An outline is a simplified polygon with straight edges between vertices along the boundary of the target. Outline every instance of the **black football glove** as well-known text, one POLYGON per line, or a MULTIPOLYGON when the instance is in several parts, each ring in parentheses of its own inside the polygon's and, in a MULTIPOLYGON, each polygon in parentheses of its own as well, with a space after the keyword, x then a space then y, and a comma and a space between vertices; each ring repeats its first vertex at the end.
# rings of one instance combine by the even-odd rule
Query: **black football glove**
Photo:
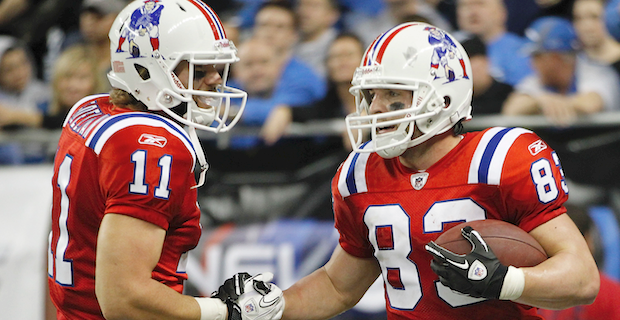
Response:
POLYGON ((240 308, 237 303, 238 298, 244 293, 245 281, 251 278, 250 274, 243 272, 235 274, 232 278, 225 280, 224 284, 219 287, 218 291, 214 292, 211 296, 213 298, 218 298, 224 302, 227 306, 228 312, 228 316, 227 320, 242 320, 240 308))
POLYGON ((465 226, 461 231, 462 235, 472 244, 472 250, 469 254, 463 255, 456 254, 438 245, 432 241, 425 246, 425 249, 433 255, 435 259, 431 260, 431 268, 439 277, 440 282, 453 290, 475 297, 481 297, 489 299, 499 299, 500 294, 504 280, 509 268, 501 263, 479 233, 469 226, 465 226))

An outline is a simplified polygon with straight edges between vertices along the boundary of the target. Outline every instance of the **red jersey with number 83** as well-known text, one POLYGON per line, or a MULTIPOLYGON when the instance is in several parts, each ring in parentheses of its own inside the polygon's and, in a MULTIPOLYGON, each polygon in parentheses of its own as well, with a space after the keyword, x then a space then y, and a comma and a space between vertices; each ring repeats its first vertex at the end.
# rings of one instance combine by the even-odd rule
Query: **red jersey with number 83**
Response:
POLYGON ((186 253, 197 245, 200 235, 200 211, 197 205, 197 191, 190 188, 196 184, 194 174, 196 156, 188 135, 180 126, 166 118, 151 113, 137 112, 112 106, 107 95, 86 97, 72 109, 64 123, 54 163, 52 225, 48 258, 48 279, 51 297, 58 310, 59 319, 103 319, 95 294, 95 261, 97 233, 103 217, 106 213, 123 214, 155 224, 167 231, 160 259, 152 274, 154 279, 181 293, 186 279, 185 266, 186 253))
POLYGON ((419 172, 404 167, 397 158, 386 160, 375 153, 351 153, 339 169, 332 183, 336 227, 340 233, 340 244, 345 251, 354 256, 364 258, 376 257, 381 267, 385 290, 388 319, 541 319, 534 308, 507 301, 478 299, 455 293, 441 284, 430 267, 431 256, 423 246, 454 224, 467 221, 487 219, 499 219, 513 223, 527 232, 567 211, 562 204, 567 200, 568 191, 557 154, 532 132, 521 128, 508 128, 494 127, 484 131, 465 134, 459 144, 439 161, 425 171, 419 172))

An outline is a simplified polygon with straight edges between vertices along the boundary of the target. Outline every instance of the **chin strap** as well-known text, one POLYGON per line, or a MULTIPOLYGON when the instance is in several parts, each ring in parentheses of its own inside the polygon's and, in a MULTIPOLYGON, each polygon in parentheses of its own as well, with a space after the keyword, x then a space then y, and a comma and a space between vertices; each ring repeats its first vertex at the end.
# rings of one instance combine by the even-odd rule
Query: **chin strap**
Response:
POLYGON ((196 128, 190 126, 188 130, 190 138, 195 150, 201 170, 199 179, 198 184, 192 187, 192 190, 201 186, 205 183, 207 170, 209 169, 209 164, 207 163, 205 155, 199 140, 196 133, 196 128))

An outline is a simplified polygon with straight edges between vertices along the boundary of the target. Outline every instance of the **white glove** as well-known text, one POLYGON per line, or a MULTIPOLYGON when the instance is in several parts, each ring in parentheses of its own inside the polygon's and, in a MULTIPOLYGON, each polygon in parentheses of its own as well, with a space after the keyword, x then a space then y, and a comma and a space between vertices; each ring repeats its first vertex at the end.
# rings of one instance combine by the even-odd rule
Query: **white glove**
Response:
POLYGON ((273 273, 266 272, 266 273, 257 275, 244 281, 244 293, 240 295, 236 303, 240 307, 242 320, 277 320, 281 319, 284 310, 285 302, 283 296, 282 290, 274 284, 270 282, 273 278, 273 273))

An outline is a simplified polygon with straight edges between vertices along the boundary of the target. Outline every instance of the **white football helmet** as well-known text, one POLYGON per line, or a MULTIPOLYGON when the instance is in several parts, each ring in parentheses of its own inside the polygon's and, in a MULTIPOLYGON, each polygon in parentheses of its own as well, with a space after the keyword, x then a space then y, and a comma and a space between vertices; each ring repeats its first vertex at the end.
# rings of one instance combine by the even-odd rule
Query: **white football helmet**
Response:
POLYGON ((345 117, 347 131, 355 152, 376 152, 385 159, 400 156, 406 150, 450 129, 461 120, 471 120, 472 79, 470 62, 462 46, 451 35, 440 29, 424 23, 406 23, 397 26, 380 35, 367 49, 354 75, 350 91, 356 98, 357 111, 345 117), (367 92, 371 89, 391 89, 408 90, 413 92, 413 98, 409 107, 398 110, 375 114, 368 113, 373 97, 367 92), (372 141, 362 148, 363 131, 370 129, 372 141), (379 133, 379 129, 396 125, 395 130, 379 133), (414 136, 416 126, 419 132, 414 136))
POLYGON ((226 82, 230 64, 238 61, 236 48, 232 42, 227 39, 221 22, 214 11, 199 0, 138 0, 129 4, 119 13, 109 33, 111 44, 111 59, 112 69, 108 75, 112 87, 124 90, 146 105, 149 110, 162 110, 176 120, 190 127, 214 132, 227 131, 238 122, 245 106, 247 95, 244 91, 226 86, 226 82), (214 91, 202 91, 193 89, 194 67, 197 65, 215 65, 222 71, 222 85, 214 91), (189 61, 189 88, 185 88, 174 73, 175 68, 183 61, 189 61), (199 108, 195 102, 195 97, 213 108, 199 108), (239 110, 231 111, 231 101, 234 97, 239 110), (186 102, 187 108, 182 107, 170 110, 186 102))

